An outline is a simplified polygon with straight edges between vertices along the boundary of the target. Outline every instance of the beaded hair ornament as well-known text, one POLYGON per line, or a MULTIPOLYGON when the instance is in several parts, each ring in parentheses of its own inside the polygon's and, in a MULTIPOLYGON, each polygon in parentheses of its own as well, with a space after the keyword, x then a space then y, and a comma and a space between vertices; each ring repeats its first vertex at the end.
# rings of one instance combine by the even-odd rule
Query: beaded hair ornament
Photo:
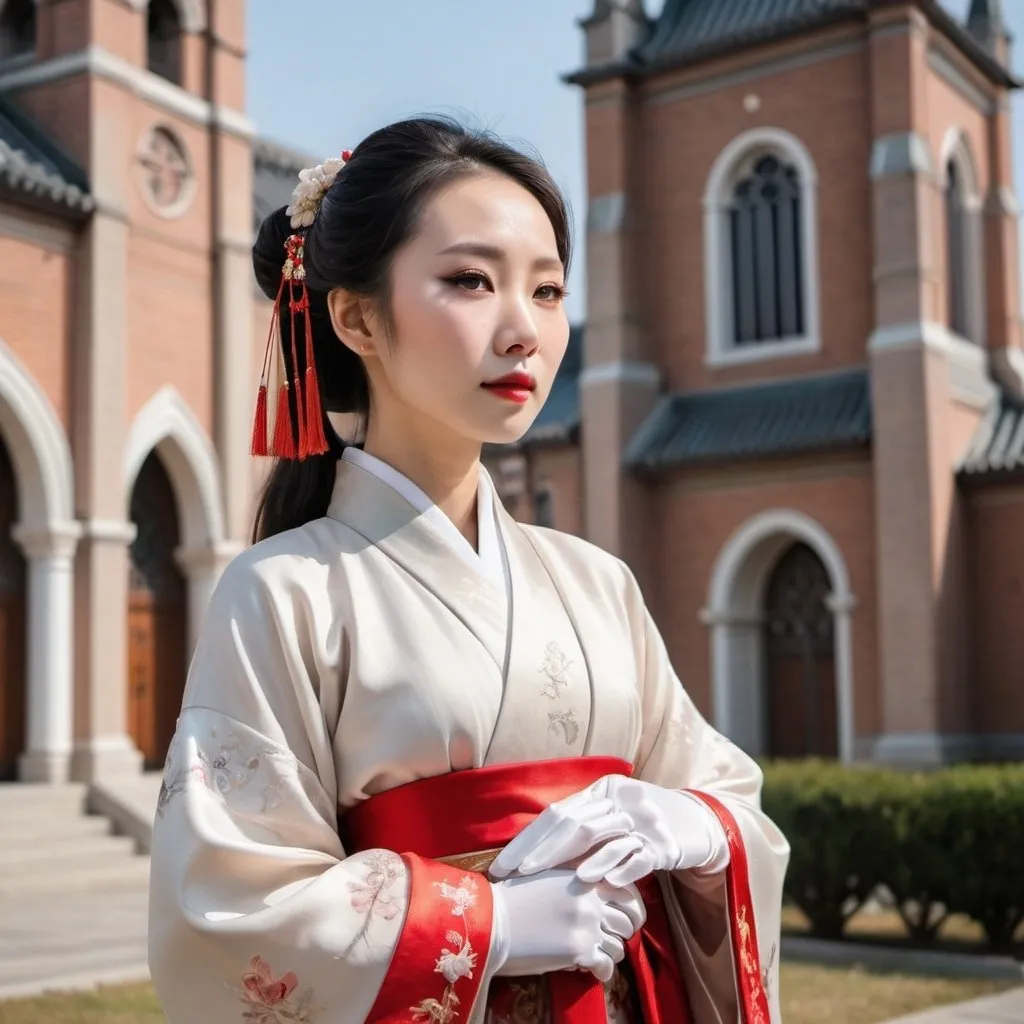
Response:
POLYGON ((309 456, 324 454, 329 450, 323 427, 323 416, 314 353, 309 301, 304 262, 304 230, 313 224, 325 194, 352 155, 347 149, 339 158, 332 158, 317 166, 300 171, 298 183, 292 193, 292 203, 286 209, 293 231, 284 244, 285 257, 271 319, 257 398, 251 445, 252 455, 302 460, 309 456), (280 320, 281 308, 286 291, 290 328, 291 381, 284 357, 280 320), (270 371, 276 363, 280 377, 273 430, 269 424, 268 385, 270 371), (297 320, 301 318, 304 336, 304 381, 299 374, 297 320))

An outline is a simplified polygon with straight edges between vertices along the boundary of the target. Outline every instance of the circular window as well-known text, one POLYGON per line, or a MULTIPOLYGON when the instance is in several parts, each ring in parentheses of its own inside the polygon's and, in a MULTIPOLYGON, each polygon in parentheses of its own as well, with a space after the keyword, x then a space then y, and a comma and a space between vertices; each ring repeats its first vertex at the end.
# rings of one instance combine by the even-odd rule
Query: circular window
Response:
POLYGON ((148 204, 155 212, 164 217, 175 217, 183 213, 189 204, 193 193, 194 179, 192 164, 185 146, 175 133, 164 127, 154 127, 147 132, 142 141, 139 154, 140 173, 143 194, 148 204))

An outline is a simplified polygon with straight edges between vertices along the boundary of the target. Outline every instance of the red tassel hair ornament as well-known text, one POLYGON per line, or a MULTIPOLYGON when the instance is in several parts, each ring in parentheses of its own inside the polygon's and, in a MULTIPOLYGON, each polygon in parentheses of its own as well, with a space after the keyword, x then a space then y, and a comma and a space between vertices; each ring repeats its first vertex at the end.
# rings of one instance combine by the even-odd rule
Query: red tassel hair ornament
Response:
POLYGON ((303 235, 292 233, 285 242, 285 259, 280 283, 272 314, 258 392, 251 441, 252 455, 302 460, 308 457, 326 453, 329 449, 323 426, 323 414, 314 354, 308 290, 305 281, 303 235), (270 369, 275 355, 283 371, 277 398, 275 423, 270 444, 268 388, 270 369), (287 379, 287 368, 282 347, 280 311, 286 292, 290 327, 291 379, 287 379), (300 378, 298 356, 298 328, 300 320, 303 328, 305 371, 300 378))

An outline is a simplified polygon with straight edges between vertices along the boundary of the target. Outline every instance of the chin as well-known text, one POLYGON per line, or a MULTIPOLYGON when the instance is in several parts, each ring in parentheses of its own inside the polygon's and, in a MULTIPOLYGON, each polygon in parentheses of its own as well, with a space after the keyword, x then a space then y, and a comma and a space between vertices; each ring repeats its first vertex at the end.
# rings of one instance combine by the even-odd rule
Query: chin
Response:
POLYGON ((504 423, 481 432, 481 443, 500 445, 512 444, 520 441, 530 428, 536 417, 536 413, 511 418, 504 423))

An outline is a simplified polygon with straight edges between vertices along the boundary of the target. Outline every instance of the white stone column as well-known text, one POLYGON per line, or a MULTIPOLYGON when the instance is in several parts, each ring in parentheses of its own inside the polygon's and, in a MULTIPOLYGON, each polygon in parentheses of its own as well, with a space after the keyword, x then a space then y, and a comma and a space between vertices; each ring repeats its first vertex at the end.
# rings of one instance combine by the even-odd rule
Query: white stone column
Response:
POLYGON ((11 534, 21 548, 28 562, 27 742, 19 763, 19 777, 22 781, 57 783, 67 781, 72 745, 73 696, 73 557, 81 529, 78 523, 69 522, 49 529, 32 530, 16 527, 11 534))
POLYGON ((826 597, 825 604, 834 617, 835 663, 835 680, 837 696, 838 752, 841 763, 852 763, 856 758, 856 720, 854 698, 854 678, 852 624, 852 613, 856 606, 856 599, 849 593, 835 593, 826 597))
POLYGON ((179 549, 175 554, 176 561, 188 579, 188 656, 190 660, 195 648, 208 604, 222 572, 226 566, 242 549, 242 545, 230 542, 219 542, 201 548, 179 549))
POLYGON ((701 621, 710 628, 712 721, 716 729, 753 757, 764 753, 766 736, 766 714, 763 678, 763 617, 737 610, 708 608, 701 612, 701 621))

